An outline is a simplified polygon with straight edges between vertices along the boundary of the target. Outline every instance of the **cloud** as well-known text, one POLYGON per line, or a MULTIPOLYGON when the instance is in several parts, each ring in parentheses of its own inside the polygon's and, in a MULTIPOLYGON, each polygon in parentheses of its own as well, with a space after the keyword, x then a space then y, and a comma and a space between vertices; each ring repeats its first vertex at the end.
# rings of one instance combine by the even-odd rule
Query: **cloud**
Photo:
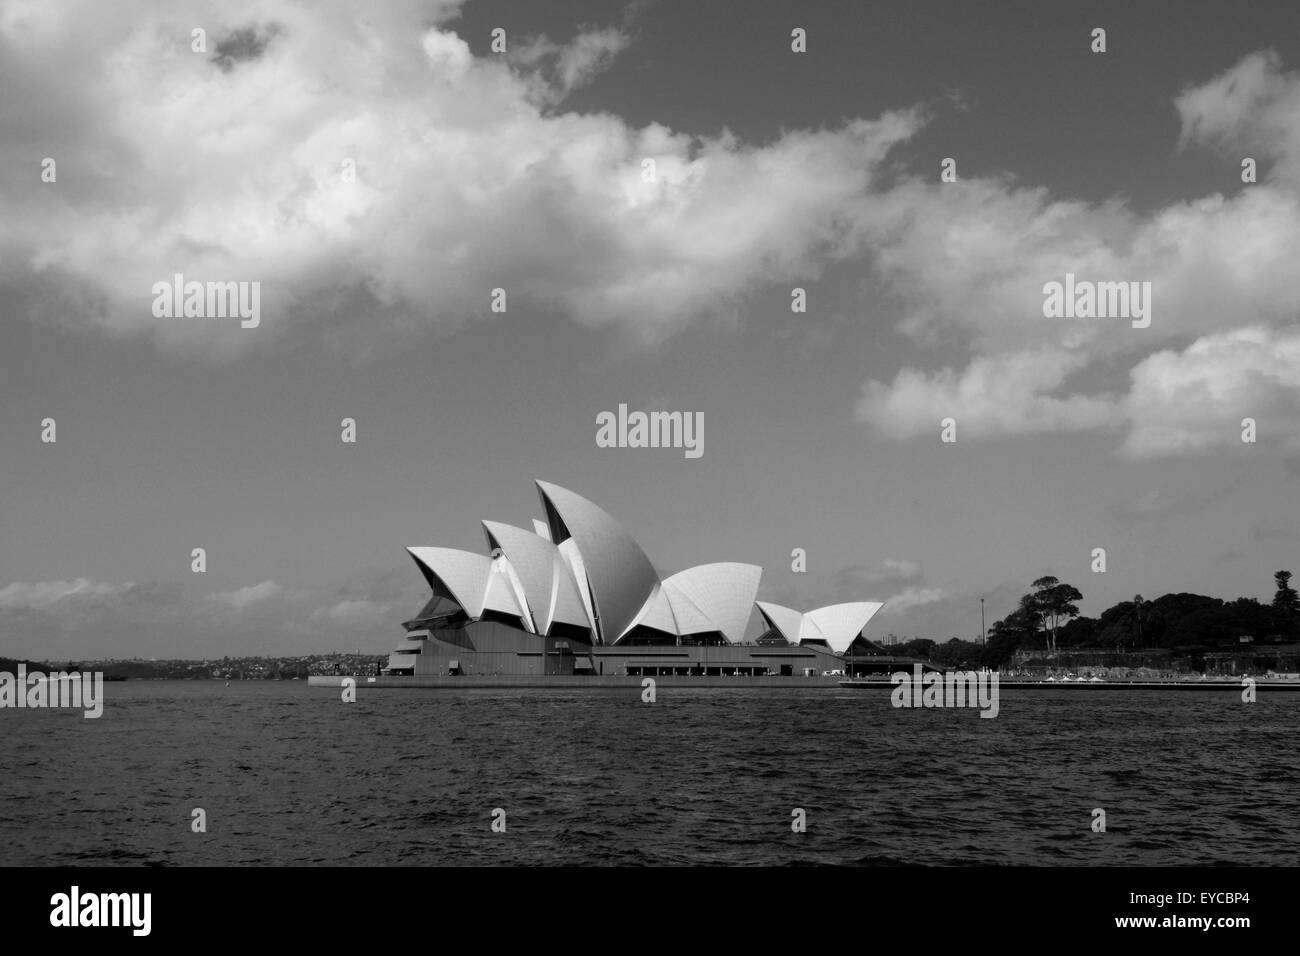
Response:
POLYGON ((907 588, 902 591, 887 598, 885 604, 880 613, 889 616, 901 615, 915 608, 942 600, 946 596, 943 589, 934 587, 928 588, 907 588))
POLYGON ((1268 164, 1260 183, 1139 213, 1120 198, 1088 204, 1001 176, 963 178, 954 184, 900 174, 890 154, 925 126, 923 111, 910 107, 821 129, 787 130, 761 145, 728 133, 700 136, 563 107, 571 91, 598 78, 634 40, 631 13, 621 23, 586 26, 567 41, 511 35, 508 55, 476 55, 454 28, 460 2, 398 2, 363 12, 338 0, 305 8, 260 1, 64 5, 56 17, 41 3, 4 0, 0 4, 0 84, 11 93, 0 116, 0 288, 35 319, 152 340, 165 351, 220 359, 310 336, 359 355, 399 347, 410 337, 486 319, 494 288, 506 290, 508 316, 543 307, 651 347, 702 321, 734 323, 750 294, 771 284, 815 280, 834 262, 861 261, 901 310, 897 328, 922 354, 888 379, 865 381, 855 413, 867 426, 896 441, 932 433, 950 415, 967 437, 1124 429, 1122 452, 1137 457, 1200 452, 1229 439, 1223 416, 1257 404, 1275 435, 1300 440, 1291 361, 1300 286, 1300 76, 1263 50, 1173 98, 1183 145, 1237 152, 1248 147, 1268 164), (1084 281, 1151 282, 1152 326, 1134 330, 1126 320, 1044 319, 1042 286, 1072 273, 1084 281), (178 273, 193 281, 260 281, 262 322, 154 318, 152 286, 178 273), (1214 380, 1235 380, 1238 391, 1174 404, 1166 396, 1214 380), (200 22, 209 33, 209 52, 192 53, 189 32, 200 22), (39 182, 41 157, 58 161, 57 182, 39 182), (938 348, 965 353, 963 362, 926 363, 938 348))
POLYGON ((1241 159, 1250 149, 1277 163, 1271 174, 1292 184, 1300 183, 1300 75, 1283 71, 1281 58, 1275 50, 1253 52, 1208 83, 1188 88, 1174 101, 1182 123, 1180 146, 1195 143, 1216 147, 1234 159, 1241 159))
MULTIPOLYGON (((390 600, 381 595, 365 596, 356 582, 343 588, 354 596, 330 596, 313 590, 289 587, 270 580, 221 592, 191 595, 179 584, 164 582, 115 584, 81 579, 71 581, 13 582, 0 589, 0 633, 5 639, 0 652, 42 659, 111 657, 127 654, 163 657, 192 657, 198 655, 309 653, 362 646, 381 653, 401 631, 399 623, 419 607, 420 596, 413 594, 411 600, 390 600)), ((376 573, 374 580, 386 580, 387 573, 376 573)))
POLYGON ((610 66, 616 56, 631 44, 631 36, 621 28, 605 28, 582 31, 567 44, 557 44, 544 35, 533 37, 508 48, 508 62, 520 68, 525 78, 531 82, 533 101, 543 105, 553 105, 562 101, 574 90, 590 82, 596 75, 610 66))
POLYGON ((496 55, 476 56, 449 25, 459 5, 387 4, 380 11, 335 1, 303 7, 265 2, 101 5, 75 2, 52 17, 39 6, 9 1, 0 14, 0 83, 15 94, 0 120, 0 291, 23 298, 33 316, 114 335, 150 337, 168 351, 219 359, 313 332, 338 347, 364 353, 430 329, 450 329, 488 316, 492 289, 506 289, 508 314, 544 306, 652 346, 701 319, 732 320, 745 294, 769 283, 816 277, 827 264, 862 254, 876 171, 891 148, 919 130, 920 115, 906 110, 829 129, 788 131, 764 145, 745 144, 729 133, 694 137, 654 124, 636 129, 614 115, 551 110, 569 89, 596 76, 627 43, 623 28, 591 28, 563 47, 540 42, 532 68, 496 55), (254 330, 224 320, 154 318, 152 286, 179 273, 188 280, 261 282, 261 324, 254 330), (213 45, 207 55, 190 52, 190 29, 203 23, 213 45), (56 183, 39 183, 41 156, 58 161, 56 183), (643 179, 644 160, 654 161, 654 181, 643 179), (355 162, 356 182, 345 179, 345 161, 355 162))
POLYGON ((365 600, 343 600, 327 608, 321 608, 311 613, 311 620, 318 622, 322 621, 345 626, 366 627, 393 610, 394 605, 390 603, 383 603, 365 600))
POLYGON ((886 558, 874 565, 854 565, 841 569, 831 578, 831 596, 823 602, 873 600, 883 601, 885 606, 879 613, 886 617, 902 615, 910 610, 942 599, 945 594, 942 588, 922 586, 926 576, 921 563, 908 559, 886 558))
POLYGON ((32 583, 15 582, 0 590, 0 609, 11 610, 43 610, 61 602, 77 603, 91 597, 101 597, 118 594, 121 590, 111 585, 93 582, 82 577, 73 581, 52 581, 32 583))
POLYGON ((1084 357, 1066 352, 1045 350, 975 358, 961 374, 948 367, 930 376, 909 367, 900 371, 891 386, 872 381, 866 383, 856 411, 859 418, 876 426, 883 434, 898 438, 920 435, 938 435, 943 418, 955 418, 957 437, 1068 431, 1099 428, 1113 421, 1114 407, 1106 397, 1056 396, 1050 393, 1059 388, 1069 373, 1083 366, 1084 357))
POLYGON ((922 575, 922 567, 919 562, 903 559, 886 558, 882 562, 882 566, 885 571, 906 579, 914 579, 922 575))
POLYGON ((1295 440, 1295 422, 1300 419, 1300 325, 1278 330, 1261 327, 1248 327, 1201 338, 1181 352, 1161 351, 1143 360, 1132 371, 1132 386, 1126 401, 1131 430, 1122 449, 1139 458, 1242 443, 1243 418, 1254 418, 1258 436, 1266 440, 1286 435, 1295 440))
POLYGON ((1269 417, 1273 437, 1300 438, 1300 418, 1292 413, 1300 388, 1294 371, 1300 252, 1300 74, 1282 71, 1278 56, 1261 52, 1176 98, 1184 143, 1214 147, 1247 139, 1275 162, 1268 178, 1229 197, 1217 194, 1138 214, 1120 199, 1096 204, 1056 199, 1044 188, 1018 188, 1010 178, 977 178, 946 184, 909 179, 879 198, 869 232, 877 273, 903 309, 898 329, 923 349, 960 347, 971 354, 964 368, 904 367, 890 382, 866 381, 856 415, 880 434, 896 439, 935 435, 940 417, 955 417, 959 434, 982 436, 1127 429, 1121 450, 1134 457, 1190 453, 1239 438, 1241 416, 1269 417), (1071 273, 1084 282, 1151 282, 1151 325, 1134 329, 1128 319, 1048 319, 1043 316, 1044 285, 1071 273), (1114 392, 1115 372, 1129 371, 1128 394, 1114 392))
POLYGON ((925 575, 919 562, 906 559, 886 558, 874 565, 852 565, 841 569, 834 574, 830 583, 832 600, 861 600, 863 594, 896 588, 921 581, 925 575))
POLYGON ((836 602, 870 600, 883 601, 885 606, 879 613, 887 618, 901 616, 914 609, 941 600, 945 595, 943 588, 922 586, 926 576, 921 563, 908 559, 886 558, 874 565, 853 565, 842 569, 833 576, 830 583, 830 594, 817 605, 836 602))
POLYGON ((892 633, 902 639, 917 637, 943 642, 954 636, 967 640, 978 640, 980 631, 980 597, 986 598, 986 626, 991 627, 994 622, 1014 610, 1021 595, 1030 589, 1025 585, 1006 582, 990 590, 979 593, 956 593, 935 587, 907 589, 889 599, 877 618, 868 627, 867 636, 878 641, 892 633))
POLYGON ((209 608, 240 612, 263 607, 271 602, 295 602, 310 598, 310 592, 286 588, 274 581, 268 580, 255 585, 243 587, 232 591, 210 594, 203 599, 209 608))

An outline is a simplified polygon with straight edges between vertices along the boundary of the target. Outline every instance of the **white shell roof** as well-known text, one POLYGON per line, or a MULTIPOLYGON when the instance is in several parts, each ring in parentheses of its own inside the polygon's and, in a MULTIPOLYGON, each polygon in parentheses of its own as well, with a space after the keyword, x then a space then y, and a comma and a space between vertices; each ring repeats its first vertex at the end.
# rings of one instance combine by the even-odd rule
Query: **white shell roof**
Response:
POLYGON ((557 548, 573 582, 588 625, 596 636, 598 642, 600 638, 594 627, 595 616, 586 572, 582 557, 575 541, 571 538, 561 543, 557 548))
POLYGON ((767 602, 756 602, 765 619, 793 645, 809 639, 825 640, 832 650, 842 654, 846 651, 874 615, 884 606, 881 602, 854 602, 827 606, 810 611, 804 614, 789 608, 767 602))
POLYGON ((557 548, 549 539, 517 527, 497 522, 482 521, 490 547, 499 547, 520 585, 522 598, 537 633, 546 635, 554 621, 590 628, 590 623, 572 573, 557 548))
POLYGON ((473 618, 479 617, 482 613, 492 570, 493 559, 473 552, 447 548, 407 547, 408 551, 428 578, 432 576, 441 582, 452 598, 473 618))
POLYGON ((630 534, 603 509, 581 496, 554 484, 538 481, 537 486, 545 507, 549 504, 560 517, 580 553, 590 587, 593 610, 597 616, 597 629, 604 642, 611 643, 623 635, 635 620, 659 583, 658 576, 648 558, 630 534))
POLYGON ((582 591, 576 583, 573 574, 564 558, 557 550, 553 560, 554 571, 552 596, 553 600, 553 608, 551 614, 551 622, 569 624, 592 629, 591 617, 586 609, 582 591))
MULTIPOLYGON (((762 570, 760 566, 730 562, 720 562, 688 568, 666 579, 664 585, 671 600, 676 596, 684 597, 705 616, 712 626, 680 631, 684 634, 717 629, 732 644, 743 642, 747 624, 752 612, 762 570)), ((674 601, 674 610, 682 602, 674 601)))
POLYGON ((808 612, 804 615, 805 621, 816 627, 832 649, 839 653, 845 652, 875 614, 883 607, 883 603, 875 602, 853 602, 822 607, 808 612))
POLYGON ((503 556, 493 560, 492 573, 489 579, 483 609, 517 615, 523 620, 526 629, 536 632, 524 598, 524 589, 508 560, 503 556))
POLYGON ((680 633, 667 593, 662 586, 656 583, 654 590, 637 616, 614 643, 623 638, 629 632, 639 625, 657 629, 675 635, 680 633))
POLYGON ((537 632, 543 634, 549 630, 555 546, 549 542, 528 531, 498 522, 484 521, 482 523, 490 548, 499 548, 513 569, 522 586, 524 599, 537 632))
POLYGON ((664 585, 664 592, 666 593, 678 627, 678 633, 684 635, 696 634, 716 630, 717 626, 704 611, 693 602, 690 597, 680 590, 670 586, 671 578, 664 585))
POLYGON ((774 628, 791 644, 798 644, 800 637, 800 633, 803 617, 802 613, 787 607, 768 602, 757 601, 756 605, 767 623, 774 628))

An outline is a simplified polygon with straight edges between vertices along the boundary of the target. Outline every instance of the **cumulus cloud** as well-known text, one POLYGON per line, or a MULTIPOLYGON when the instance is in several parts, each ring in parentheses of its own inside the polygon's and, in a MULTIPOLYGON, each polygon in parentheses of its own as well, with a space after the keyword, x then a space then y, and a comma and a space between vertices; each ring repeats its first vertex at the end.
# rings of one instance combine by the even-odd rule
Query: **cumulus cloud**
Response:
POLYGON ((918 588, 911 587, 889 597, 885 602, 885 606, 880 613, 889 616, 897 616, 905 614, 913 609, 939 601, 945 597, 944 589, 938 587, 918 588))
POLYGON ((1131 390, 1125 403, 1132 428, 1123 448, 1129 454, 1140 457, 1240 444, 1244 418, 1254 418, 1258 437, 1285 436, 1294 443, 1300 412, 1300 325, 1284 329, 1249 327, 1200 338, 1182 352, 1166 350, 1147 357, 1133 369, 1131 390))
POLYGON ((973 179, 953 184, 906 181, 883 197, 871 226, 878 273, 903 302, 902 331, 922 347, 959 345, 972 353, 965 369, 904 367, 891 382, 867 381, 856 414, 882 434, 897 439, 936 434, 940 417, 956 417, 960 432, 976 436, 1128 427, 1122 450, 1135 457, 1192 452, 1239 437, 1241 416, 1264 416, 1293 439, 1300 433, 1300 421, 1291 412, 1300 390, 1294 371, 1294 327, 1300 305, 1300 99, 1300 74, 1283 71, 1275 53, 1250 55, 1222 75, 1183 92, 1174 103, 1183 121, 1182 142, 1210 147, 1249 140, 1272 165, 1268 177, 1230 197, 1218 194, 1187 200, 1141 215, 1119 200, 1096 204, 1054 199, 1047 190, 1020 188, 1006 178, 973 179), (1042 311, 1045 283, 1063 281, 1067 272, 1090 282, 1151 282, 1151 325, 1135 329, 1127 319, 1046 319, 1042 311), (1096 382, 1117 367, 1131 370, 1128 394, 1095 391, 1096 382))
POLYGON ((858 416, 893 437, 938 433, 940 421, 951 416, 959 421, 957 436, 983 436, 1012 433, 1053 432, 1098 428, 1113 419, 1113 404, 1105 398, 1052 395, 1069 373, 1084 366, 1084 356, 1059 350, 1044 350, 975 358, 960 374, 949 367, 931 376, 908 367, 900 371, 891 385, 867 382, 857 408, 858 416))
POLYGON ((704 137, 564 107, 569 92, 598 78, 633 41, 630 21, 585 27, 569 40, 510 36, 508 56, 476 55, 455 29, 460 3, 402 1, 363 11, 339 0, 303 8, 256 0, 61 5, 0 0, 0 83, 8 93, 0 122, 0 289, 40 319, 152 339, 166 350, 218 358, 309 334, 359 354, 486 317, 494 288, 506 289, 510 314, 541 306, 651 346, 702 320, 734 321, 746 296, 768 284, 815 279, 833 262, 861 260, 903 309, 899 330, 922 349, 964 350, 965 366, 913 364, 863 387, 857 417, 891 439, 931 434, 951 414, 967 436, 1127 428, 1122 451, 1134 456, 1196 452, 1219 442, 1226 415, 1253 403, 1291 437, 1300 433, 1292 408, 1297 386, 1279 365, 1291 360, 1300 284, 1300 78, 1272 51, 1257 52, 1174 98, 1183 146, 1257 152, 1263 176, 1258 184, 1138 213, 1123 201, 1079 202, 1002 177, 966 178, 949 185, 881 169, 926 123, 921 110, 907 108, 825 129, 789 130, 759 145, 726 132, 704 137), (1152 283, 1151 327, 1137 330, 1126 321, 1044 319, 1042 287, 1070 273, 1085 281, 1152 283), (262 324, 154 317, 152 286, 179 273, 191 281, 260 281, 262 324), (1238 390, 1171 406, 1166 397, 1218 377, 1239 382, 1238 390), (1131 373, 1127 395, 1101 389, 1116 371, 1131 373), (206 53, 191 52, 191 30, 201 23, 209 36, 206 53), (57 182, 39 182, 42 157, 58 161, 57 182), (1249 328, 1258 342, 1231 338, 1249 328))
POLYGON ((452 328, 488 314, 493 288, 505 288, 511 313, 536 305, 558 308, 578 322, 656 343, 702 317, 728 318, 755 285, 817 275, 828 262, 860 254, 874 172, 890 149, 920 128, 920 116, 908 110, 825 130, 790 131, 760 146, 726 134, 696 137, 655 125, 636 129, 616 116, 551 109, 569 89, 592 78, 627 42, 621 28, 591 28, 563 46, 539 40, 528 63, 473 52, 452 27, 457 4, 397 3, 378 10, 337 2, 298 7, 253 0, 221 4, 191 0, 167 5, 74 3, 54 16, 39 5, 8 0, 0 14, 0 81, 19 104, 0 118, 0 287, 22 294, 37 316, 119 334, 150 336, 166 349, 219 358, 312 329, 340 345, 362 349, 427 328, 452 328), (152 315, 153 285, 180 272, 187 280, 261 282, 261 323, 255 331, 217 320, 158 319, 152 315), (190 52, 193 25, 203 23, 211 43, 207 55, 190 52), (38 183, 40 156, 58 161, 57 183, 38 183), (645 178, 644 160, 654 160, 654 181, 645 178), (553 93, 539 97, 539 75, 553 93))
POLYGON ((1274 49, 1250 54, 1207 84, 1189 87, 1175 101, 1182 125, 1181 144, 1197 143, 1216 147, 1238 160, 1244 155, 1243 150, 1256 152, 1256 160, 1267 159, 1277 162, 1269 174, 1292 184, 1300 183, 1300 85, 1296 73, 1283 71, 1281 58, 1274 49))
POLYGON ((508 61, 522 68, 523 75, 532 82, 532 96, 537 103, 549 105, 561 102, 571 92, 589 82, 612 63, 615 57, 629 45, 631 38, 623 29, 613 27, 601 29, 591 29, 581 32, 567 44, 557 44, 544 35, 531 38, 516 46, 508 48, 508 61))

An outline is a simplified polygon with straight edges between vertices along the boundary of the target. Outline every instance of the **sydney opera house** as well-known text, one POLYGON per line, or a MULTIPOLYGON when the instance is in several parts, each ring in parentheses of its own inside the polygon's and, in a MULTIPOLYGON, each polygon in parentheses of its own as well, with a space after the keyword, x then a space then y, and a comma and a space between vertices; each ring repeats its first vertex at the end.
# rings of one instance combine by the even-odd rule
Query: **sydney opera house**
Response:
POLYGON ((689 568, 662 579, 633 537, 599 506, 566 488, 537 481, 544 520, 533 520, 534 530, 484 520, 487 554, 436 547, 407 548, 433 593, 424 607, 406 625, 406 637, 390 656, 384 675, 441 677, 462 675, 721 676, 806 676, 844 672, 846 656, 868 647, 861 633, 882 604, 870 602, 838 604, 806 612, 755 600, 763 569, 746 563, 712 563, 689 568), (763 625, 762 633, 747 643, 745 634, 755 607, 763 625))

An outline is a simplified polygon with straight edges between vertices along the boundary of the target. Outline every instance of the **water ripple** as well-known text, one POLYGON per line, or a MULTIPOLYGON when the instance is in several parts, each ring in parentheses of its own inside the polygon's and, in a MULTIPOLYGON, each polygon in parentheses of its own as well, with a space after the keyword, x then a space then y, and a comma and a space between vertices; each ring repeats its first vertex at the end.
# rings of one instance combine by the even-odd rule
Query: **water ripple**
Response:
POLYGON ((342 705, 337 693, 295 683, 129 682, 110 685, 104 718, 91 722, 48 711, 0 711, 0 864, 144 865, 277 864, 288 865, 832 865, 865 866, 1028 864, 1277 864, 1279 848, 1300 846, 1300 754, 1294 744, 1300 695, 1270 696, 1249 707, 1225 694, 1141 692, 1082 696, 1005 692, 998 719, 982 721, 974 711, 894 710, 886 694, 845 695, 821 690, 661 690, 657 704, 641 704, 639 687, 626 691, 366 691, 355 704, 342 705), (1106 833, 1091 831, 1093 808, 1106 811, 1106 833), (192 810, 206 812, 207 833, 192 832, 192 810), (506 832, 491 831, 494 809, 506 810, 506 832), (793 832, 794 809, 803 809, 807 832, 793 832))

